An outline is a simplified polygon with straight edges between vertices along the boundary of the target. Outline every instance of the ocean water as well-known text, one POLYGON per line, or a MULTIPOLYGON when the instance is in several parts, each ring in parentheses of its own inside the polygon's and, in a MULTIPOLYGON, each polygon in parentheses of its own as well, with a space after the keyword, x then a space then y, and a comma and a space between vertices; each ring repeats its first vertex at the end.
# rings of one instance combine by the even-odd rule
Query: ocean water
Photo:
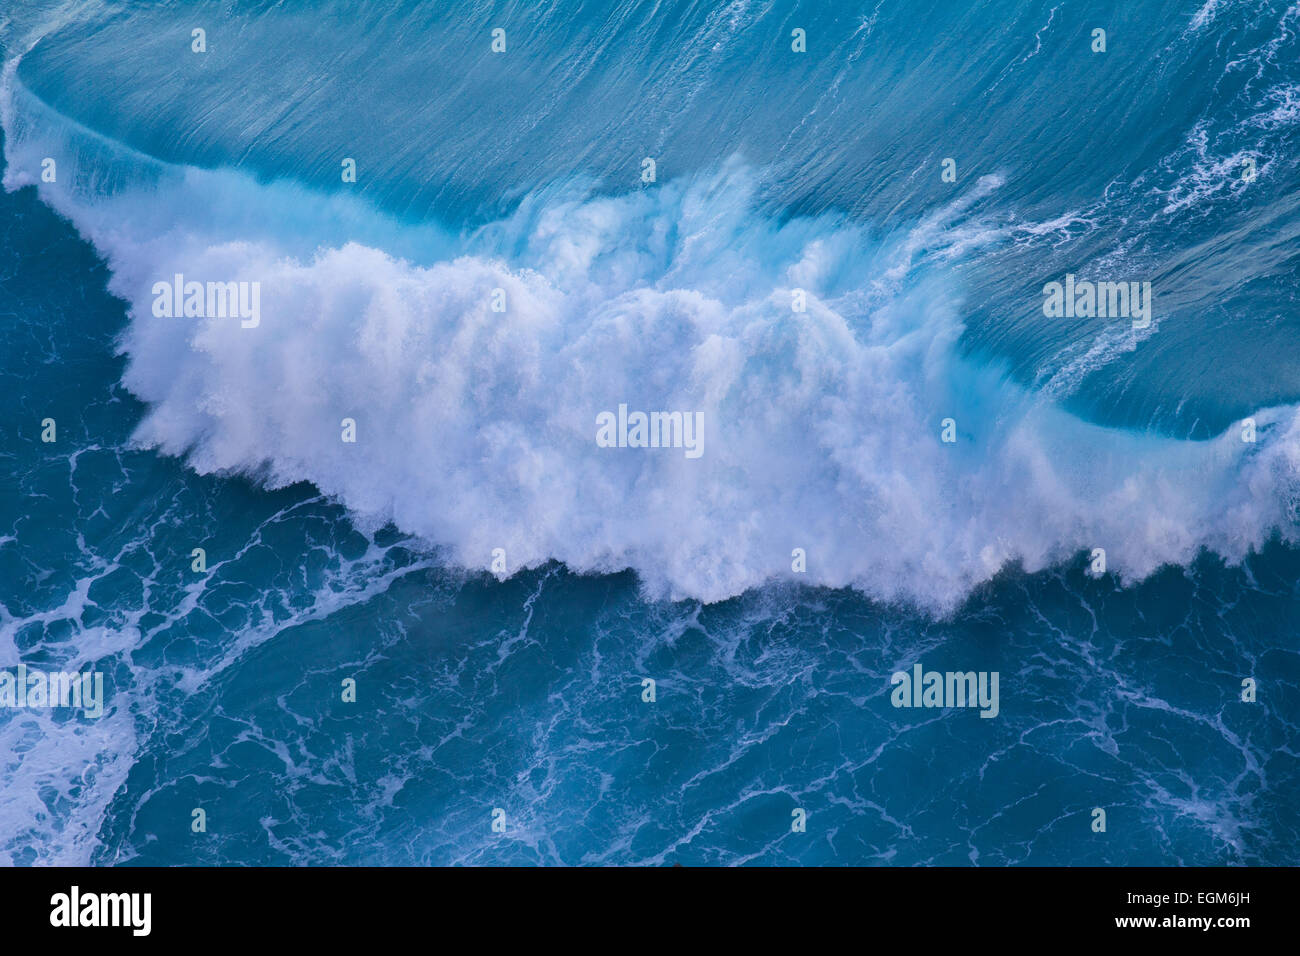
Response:
POLYGON ((1242 865, 1300 863, 1300 3, 1058 0, 672 3, 5 2, 0 8, 2 175, 0 225, 0 667, 102 672, 108 701, 99 718, 61 708, 0 708, 0 861, 16 864, 1242 865), (618 408, 700 411, 703 451, 598 447, 596 415, 618 408), (259 323, 156 315, 154 283, 186 278, 260 283, 259 323), (1152 283, 1152 319, 1044 316, 1043 285, 1065 278, 1152 283), (894 707, 891 675, 924 669, 999 674, 999 710, 894 707))

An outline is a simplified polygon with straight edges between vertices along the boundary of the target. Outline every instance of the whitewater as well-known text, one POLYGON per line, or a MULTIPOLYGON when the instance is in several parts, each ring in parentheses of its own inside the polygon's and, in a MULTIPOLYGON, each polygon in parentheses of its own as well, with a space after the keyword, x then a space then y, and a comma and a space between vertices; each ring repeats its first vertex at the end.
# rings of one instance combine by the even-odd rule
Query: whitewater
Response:
POLYGON ((467 568, 487 568, 494 548, 504 548, 511 570, 559 560, 578 572, 637 571, 650 596, 718 601, 791 575, 791 550, 808 552, 807 582, 948 611, 1011 561, 1032 572, 1100 547, 1125 580, 1140 579, 1166 563, 1188 564, 1203 547, 1236 562, 1276 533, 1295 541, 1300 490, 1300 412, 1292 405, 1257 410, 1258 442, 1244 444, 1238 424, 1209 441, 1180 441, 1089 425, 1009 381, 1004 369, 974 364, 959 354, 964 299, 944 266, 1037 226, 982 221, 966 212, 971 196, 999 188, 998 176, 984 177, 932 217, 885 235, 828 215, 774 222, 755 207, 756 171, 737 160, 710 174, 621 196, 598 197, 568 183, 526 197, 512 215, 460 235, 439 224, 404 225, 343 196, 319 196, 303 186, 155 162, 59 119, 18 85, 13 62, 5 77, 6 189, 31 185, 97 247, 114 272, 109 289, 128 304, 126 385, 151 407, 134 438, 208 473, 244 473, 276 488, 308 480, 372 525, 393 522, 467 568), (718 436, 701 461, 603 453, 594 440, 595 413, 629 400, 647 407, 699 409, 718 436), (178 272, 262 285, 264 321, 255 331, 227 322, 153 316, 153 283, 178 272), (74 156, 58 184, 39 183, 42 156, 74 156), (354 446, 338 439, 341 419, 355 419, 361 436, 354 446), (956 420, 960 442, 940 442, 941 422, 956 420), (505 289, 507 313, 490 309, 494 289, 505 289), (795 289, 808 292, 807 312, 790 309, 795 289))
POLYGON ((22 3, 0 13, 1 210, 5 492, 0 498, 0 664, 105 672, 107 704, 99 721, 0 713, 0 858, 12 863, 1080 863, 1294 862, 1294 634, 1300 573, 1300 404, 1294 295, 1300 240, 1300 5, 1148 2, 1096 9, 1070 3, 740 3, 513 6, 22 3), (1000 674, 998 719, 891 707, 889 677, 913 669, 1000 674), (1045 286, 1064 279, 1149 284, 1150 319, 1044 314, 1045 286), (700 421, 702 455, 602 441, 600 422, 621 408, 700 421), (156 304, 176 278, 256 291, 256 315, 203 318, 156 304), (1094 806, 1112 810, 1113 835, 1098 841, 1086 824, 1094 806), (502 806, 512 822, 508 838, 491 836, 486 813, 502 806), (807 809, 811 840, 790 836, 791 808, 807 809), (210 839, 187 831, 198 806, 215 822, 210 839), (1108 27, 1109 52, 1089 49, 1098 22, 1108 27), (1258 704, 1240 702, 1243 678, 1259 681, 1258 704), (490 31, 504 22, 509 46, 494 55, 490 31), (790 50, 793 28, 807 30, 807 57, 790 50), (342 681, 356 681, 358 708, 339 700, 342 681), (655 706, 641 706, 645 678, 659 681, 655 706), (58 419, 58 441, 37 438, 44 418, 58 419))

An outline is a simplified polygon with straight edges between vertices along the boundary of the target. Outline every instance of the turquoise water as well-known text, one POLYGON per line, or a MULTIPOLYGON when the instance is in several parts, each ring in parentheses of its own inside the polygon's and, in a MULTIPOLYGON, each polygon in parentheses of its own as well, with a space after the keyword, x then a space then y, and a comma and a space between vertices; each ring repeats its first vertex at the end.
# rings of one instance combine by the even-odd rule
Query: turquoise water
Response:
POLYGON ((6 191, 0 195, 3 492, 0 496, 0 666, 102 670, 110 698, 104 717, 0 709, 0 858, 27 863, 1239 864, 1296 862, 1300 473, 1296 289, 1300 10, 1281 4, 881 4, 507 7, 35 4, 0 13, 6 191), (705 454, 698 460, 596 448, 594 414, 621 404, 705 411, 705 454), (260 325, 156 318, 151 284, 177 273, 263 283, 260 325), (1043 317, 1041 286, 1066 275, 1153 283, 1154 323, 1043 317), (1001 674, 1000 714, 894 708, 889 676, 914 666, 1001 674), (206 24, 208 52, 191 52, 190 29, 206 24), (1088 574, 1092 548, 1106 549, 1107 573, 1088 574), (357 444, 338 440, 342 417, 357 421, 357 444), (809 53, 789 51, 794 27, 807 30, 809 53), (357 159, 358 182, 340 181, 341 158, 357 159), (791 314, 791 289, 808 291, 808 312, 791 314), (1107 53, 1088 49, 1096 25, 1108 29, 1107 53), (507 28, 506 53, 489 50, 495 25, 507 28))

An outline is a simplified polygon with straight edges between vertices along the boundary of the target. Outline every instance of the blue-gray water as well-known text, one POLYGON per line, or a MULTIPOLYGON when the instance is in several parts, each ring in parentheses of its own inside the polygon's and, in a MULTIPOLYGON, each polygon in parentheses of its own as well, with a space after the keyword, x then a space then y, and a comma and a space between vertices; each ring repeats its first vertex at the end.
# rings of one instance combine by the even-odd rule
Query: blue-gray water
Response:
POLYGON ((0 710, 0 860, 28 863, 1296 864, 1299 829, 1300 316, 1295 293, 1300 242, 1300 7, 1279 3, 871 3, 475 5, 25 3, 0 11, 5 192, 0 194, 0 665, 103 672, 109 705, 100 719, 56 710, 0 710), (596 447, 595 415, 618 406, 704 411, 704 454, 596 447), (155 317, 152 283, 174 276, 262 282, 261 324, 155 317), (889 677, 914 666, 1000 674, 1000 713, 894 708, 889 677), (1042 288, 1065 275, 1153 284, 1153 321, 1044 317, 1042 288), (356 420, 358 442, 339 441, 342 418, 356 420), (508 572, 487 573, 497 547, 508 572))

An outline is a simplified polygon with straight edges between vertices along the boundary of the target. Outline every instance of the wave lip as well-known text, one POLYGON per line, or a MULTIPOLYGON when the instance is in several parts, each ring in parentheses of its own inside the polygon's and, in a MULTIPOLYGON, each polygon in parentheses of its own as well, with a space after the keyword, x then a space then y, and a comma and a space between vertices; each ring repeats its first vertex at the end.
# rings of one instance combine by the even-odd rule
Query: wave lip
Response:
POLYGON ((356 201, 325 197, 287 182, 260 184, 238 173, 161 164, 67 122, 24 92, 10 67, 3 101, 7 189, 33 182, 43 155, 74 156, 57 184, 37 182, 41 195, 95 245, 112 269, 111 290, 128 304, 126 386, 151 406, 135 438, 206 472, 249 474, 273 487, 307 479, 367 521, 389 521, 441 547, 462 566, 487 569, 501 548, 507 573, 556 559, 581 572, 635 569, 653 596, 719 601, 778 578, 857 588, 874 597, 948 610, 1011 561, 1032 571, 1104 547, 1111 568, 1130 580, 1208 548, 1236 561, 1275 533, 1295 539, 1300 420, 1293 406, 1259 411, 1257 443, 1243 443, 1235 428, 1208 442, 1182 442, 1088 425, 1008 381, 1000 369, 962 357, 962 293, 949 266, 1005 239, 1005 231, 981 220, 971 200, 1000 186, 992 176, 919 225, 880 237, 831 215, 777 222, 760 211, 757 174, 736 160, 712 172, 609 198, 558 187, 527 196, 512 215, 463 236, 440 226, 402 224, 356 201), (598 414, 621 406, 701 414, 706 452, 696 460, 666 449, 602 448, 596 440, 598 414), (253 329, 232 320, 154 316, 154 285, 179 273, 202 281, 259 283, 262 321, 253 329), (807 552, 806 574, 792 572, 793 549, 807 552), (940 441, 945 419, 952 419, 958 441, 940 441))

